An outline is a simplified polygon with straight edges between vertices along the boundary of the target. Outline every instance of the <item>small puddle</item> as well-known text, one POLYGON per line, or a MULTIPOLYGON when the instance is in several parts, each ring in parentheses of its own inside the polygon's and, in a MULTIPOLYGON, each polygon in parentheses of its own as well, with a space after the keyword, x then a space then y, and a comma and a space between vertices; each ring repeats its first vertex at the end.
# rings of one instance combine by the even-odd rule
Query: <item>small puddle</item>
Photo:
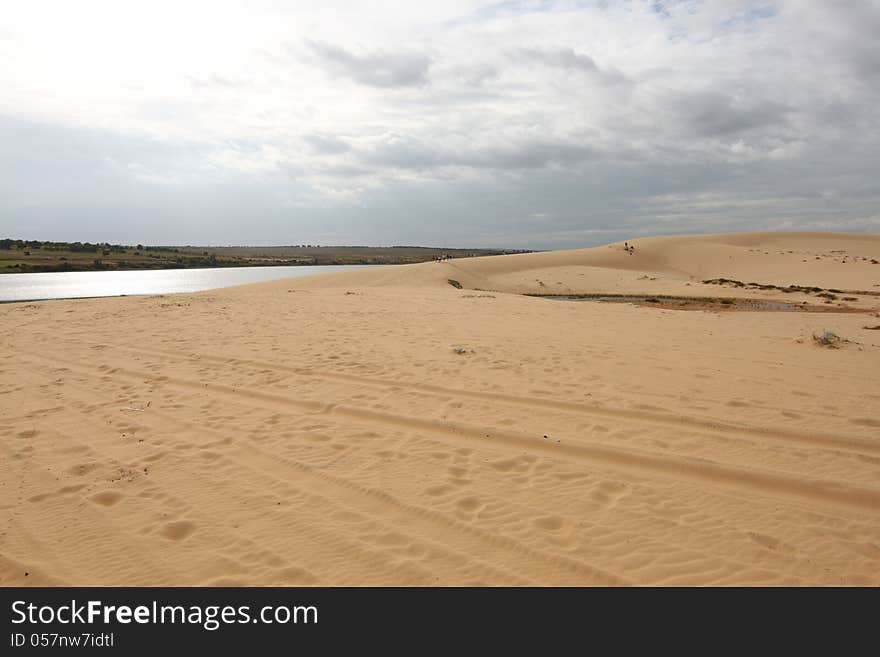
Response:
POLYGON ((542 298, 558 301, 624 303, 631 303, 641 305, 653 305, 666 308, 697 309, 788 311, 807 311, 826 310, 805 304, 801 304, 764 300, 741 299, 697 298, 684 297, 623 295, 533 295, 542 298))

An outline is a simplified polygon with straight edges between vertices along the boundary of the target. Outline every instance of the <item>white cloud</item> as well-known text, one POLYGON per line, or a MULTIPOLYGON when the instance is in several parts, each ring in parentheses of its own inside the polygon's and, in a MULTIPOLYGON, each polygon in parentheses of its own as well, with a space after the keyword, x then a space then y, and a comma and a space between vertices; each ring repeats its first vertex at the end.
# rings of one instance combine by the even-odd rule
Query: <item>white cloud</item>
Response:
MULTIPOLYGON (((830 3, 818 0, 540 1, 409 3, 227 1, 121 3, 110 0, 13 0, 5 3, 0 48, 0 114, 7 130, 66 136, 80 145, 74 156, 47 138, 44 151, 7 153, 1 172, 18 183, 6 186, 0 220, 21 233, 45 203, 69 223, 101 203, 105 155, 136 165, 115 171, 137 188, 136 201, 201 225, 206 241, 222 241, 238 222, 279 242, 298 241, 307 226, 317 225, 358 242, 381 235, 403 243, 430 240, 445 213, 463 215, 460 241, 554 247, 613 233, 789 226, 835 225, 874 231, 880 188, 874 172, 880 149, 876 109, 880 98, 880 64, 872 46, 880 21, 878 2, 830 3), (223 220, 193 215, 204 196, 232 183, 262 195, 265 220, 230 203, 217 209, 223 220), (58 200, 45 190, 54 178, 69 194, 58 200), (32 163, 30 179, 12 171, 22 158, 32 163), (181 205, 167 206, 170 185, 181 205), (59 161, 78 168, 66 173, 59 161)), ((108 215, 93 225, 125 233, 125 223, 108 215)), ((28 151, 28 142, 15 142, 13 148, 28 151)))

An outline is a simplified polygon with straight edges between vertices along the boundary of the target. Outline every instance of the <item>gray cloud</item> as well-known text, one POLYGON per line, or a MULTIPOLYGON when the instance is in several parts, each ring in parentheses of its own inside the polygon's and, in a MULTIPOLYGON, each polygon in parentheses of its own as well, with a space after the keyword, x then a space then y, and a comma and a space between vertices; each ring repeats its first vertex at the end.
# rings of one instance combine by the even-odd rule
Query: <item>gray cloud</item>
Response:
MULTIPOLYGON (((191 173, 198 163, 210 160, 212 146, 132 138, 103 131, 73 129, 0 118, 0 138, 7 147, 0 152, 0 226, 4 235, 41 239, 171 243, 312 243, 349 242, 372 244, 409 243, 536 248, 574 247, 638 235, 752 229, 777 230, 805 229, 880 232, 880 191, 875 180, 864 176, 865 164, 880 155, 876 146, 848 149, 830 155, 819 150, 796 161, 766 161, 745 167, 723 162, 646 160, 615 164, 586 148, 565 151, 558 143, 528 143, 452 153, 403 141, 394 148, 359 154, 366 164, 341 166, 330 171, 346 188, 352 179, 375 175, 377 168, 428 169, 454 164, 502 174, 483 179, 392 180, 361 193, 356 204, 311 203, 309 186, 287 177, 224 173, 207 168, 197 177, 191 173), (185 184, 157 185, 144 171, 183 179, 185 184), (814 167, 810 161, 821 154, 822 167, 814 167)), ((299 167, 293 178, 315 172, 315 166, 299 167)), ((259 152, 257 145, 242 144, 244 151, 259 152)))
MULTIPOLYGON (((243 24, 239 44, 230 33, 202 42, 208 52, 192 53, 191 42, 152 60, 148 48, 96 67, 92 50, 67 42, 65 70, 28 65, 46 46, 10 21, 16 38, 0 42, 0 57, 17 64, 0 68, 4 112, 0 124, 0 232, 15 237, 101 241, 245 243, 412 243, 547 248, 580 246, 656 233, 813 228, 880 232, 880 154, 878 60, 871 49, 880 26, 880 4, 798 0, 663 3, 654 10, 649 3, 522 0, 451 15, 445 4, 426 8, 410 3, 380 17, 353 3, 337 22, 277 4, 281 30, 243 24)), ((68 31, 81 40, 87 25, 68 31)))
POLYGON ((539 64, 560 69, 565 71, 586 74, 607 83, 622 83, 628 80, 620 71, 600 67, 591 56, 583 53, 578 53, 571 47, 539 48, 529 47, 516 49, 513 54, 515 59, 528 63, 539 64))
POLYGON ((544 64, 570 70, 577 70, 589 73, 598 73, 599 69, 592 57, 585 54, 579 54, 570 48, 541 49, 535 48, 521 48, 516 52, 520 57, 533 60, 544 64))
POLYGON ((384 88, 421 86, 427 83, 427 74, 432 61, 426 54, 407 52, 374 52, 357 55, 337 46, 316 41, 307 40, 306 45, 322 66, 332 73, 346 77, 365 85, 384 88))
POLYGON ((456 68, 452 73, 466 84, 470 86, 480 87, 487 82, 497 79, 501 73, 497 66, 483 62, 485 63, 476 63, 456 68))
POLYGON ((368 165, 410 169, 432 169, 444 167, 465 167, 492 170, 514 170, 537 169, 554 164, 575 164, 592 156, 594 152, 591 147, 569 141, 527 139, 488 144, 470 143, 456 148, 439 144, 432 144, 410 137, 392 135, 385 138, 379 143, 359 153, 360 158, 368 165))
POLYGON ((693 92, 681 92, 670 94, 665 102, 684 131, 704 137, 728 137, 752 130, 765 128, 773 126, 784 127, 786 122, 786 113, 792 109, 784 104, 773 100, 759 97, 737 97, 718 88, 693 92))
POLYGON ((302 138, 314 152, 323 155, 328 155, 344 153, 351 150, 351 146, 343 140, 331 135, 312 134, 314 135, 304 135, 302 138))

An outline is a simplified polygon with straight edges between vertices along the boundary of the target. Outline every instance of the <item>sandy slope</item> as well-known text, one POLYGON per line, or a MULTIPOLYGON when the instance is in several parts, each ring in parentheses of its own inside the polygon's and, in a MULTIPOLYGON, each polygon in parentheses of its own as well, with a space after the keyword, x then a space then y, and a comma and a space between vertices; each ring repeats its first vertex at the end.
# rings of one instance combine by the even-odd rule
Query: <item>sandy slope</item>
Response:
POLYGON ((631 256, 618 245, 585 250, 433 263, 296 279, 190 295, 2 305, 0 345, 0 584, 161 585, 218 584, 552 584, 880 584, 880 332, 861 327, 879 324, 880 297, 861 293, 849 305, 864 313, 684 312, 618 304, 557 302, 505 292, 599 292, 780 297, 780 292, 730 289, 700 283, 708 277, 880 292, 880 237, 785 233, 644 239, 631 256), (837 350, 818 347, 810 336, 827 328, 852 341, 837 350))

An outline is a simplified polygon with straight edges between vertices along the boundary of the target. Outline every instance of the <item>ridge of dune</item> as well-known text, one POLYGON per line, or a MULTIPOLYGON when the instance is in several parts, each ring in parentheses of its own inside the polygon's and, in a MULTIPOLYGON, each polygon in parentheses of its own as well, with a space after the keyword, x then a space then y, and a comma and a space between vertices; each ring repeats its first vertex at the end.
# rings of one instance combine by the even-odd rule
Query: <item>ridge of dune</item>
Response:
POLYGON ((879 585, 880 581, 880 330, 876 296, 861 294, 846 311, 831 303, 828 312, 686 312, 626 304, 574 303, 524 296, 520 293, 651 293, 779 297, 782 292, 703 284, 709 278, 880 291, 880 236, 804 233, 637 238, 632 256, 617 243, 596 248, 395 266, 291 279, 190 294, 0 304, 0 518, 0 585, 615 585, 879 585), (828 346, 812 338, 828 329, 842 339, 828 346))
MULTIPOLYGON (((777 232, 649 237, 628 241, 634 248, 631 254, 621 242, 590 248, 448 260, 401 266, 393 266, 300 278, 294 284, 299 289, 315 289, 350 286, 447 287, 451 278, 466 289, 524 294, 651 294, 697 296, 715 296, 721 293, 718 287, 704 285, 702 281, 721 278, 785 287, 792 285, 880 292, 880 236, 841 233, 777 232)), ((728 288, 723 291, 725 295, 778 299, 779 292, 756 291, 728 288)), ((256 284, 278 289, 290 286, 286 281, 256 284)), ((794 295, 800 301, 807 297, 794 295)))

